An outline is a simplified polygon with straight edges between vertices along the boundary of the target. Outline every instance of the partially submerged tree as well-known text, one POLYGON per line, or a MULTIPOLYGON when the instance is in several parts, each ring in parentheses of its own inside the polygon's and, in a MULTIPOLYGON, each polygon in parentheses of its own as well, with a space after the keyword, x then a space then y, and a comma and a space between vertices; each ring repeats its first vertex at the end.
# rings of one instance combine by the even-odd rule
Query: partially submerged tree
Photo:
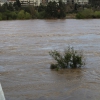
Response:
POLYGON ((74 48, 67 47, 69 48, 65 50, 63 54, 62 54, 59 52, 55 50, 50 52, 49 51, 50 56, 57 62, 55 64, 51 64, 50 68, 53 69, 58 69, 73 68, 80 68, 85 64, 84 57, 82 52, 77 52, 79 51, 74 50, 74 48))

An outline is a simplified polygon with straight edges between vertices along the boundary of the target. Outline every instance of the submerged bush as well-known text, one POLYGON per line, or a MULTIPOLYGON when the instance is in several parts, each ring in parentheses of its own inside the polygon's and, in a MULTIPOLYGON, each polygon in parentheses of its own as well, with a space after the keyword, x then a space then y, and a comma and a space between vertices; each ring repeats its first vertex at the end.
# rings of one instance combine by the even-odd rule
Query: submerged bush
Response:
POLYGON ((53 69, 58 69, 63 68, 61 69, 70 68, 81 68, 84 64, 85 66, 83 54, 82 52, 79 52, 73 49, 75 48, 71 47, 73 48, 69 47, 67 47, 69 48, 65 50, 63 54, 62 54, 59 52, 55 50, 53 51, 51 51, 49 52, 50 56, 57 62, 55 64, 51 64, 50 68, 53 69))

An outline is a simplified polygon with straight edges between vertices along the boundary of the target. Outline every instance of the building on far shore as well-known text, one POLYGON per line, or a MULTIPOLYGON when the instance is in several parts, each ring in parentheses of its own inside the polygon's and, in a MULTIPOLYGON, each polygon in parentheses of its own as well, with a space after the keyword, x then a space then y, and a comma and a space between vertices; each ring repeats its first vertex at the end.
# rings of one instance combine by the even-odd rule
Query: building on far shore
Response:
POLYGON ((6 0, 0 0, 0 4, 1 6, 6 2, 8 1, 6 0))
POLYGON ((11 3, 13 4, 17 1, 15 0, 7 0, 8 3, 11 3))
POLYGON ((77 4, 81 4, 82 5, 90 3, 89 2, 89 0, 74 0, 74 3, 77 4))
POLYGON ((42 3, 41 0, 19 0, 22 6, 32 5, 37 6, 41 5, 39 4, 42 3))
MULTIPOLYGON (((89 0, 62 0, 62 2, 64 2, 66 4, 81 4, 82 5, 90 3, 89 2, 89 0)), ((53 1, 58 2, 60 0, 48 0, 48 2, 53 1)))
POLYGON ((15 1, 16 3, 16 0, 0 0, 0 4, 1 6, 5 3, 12 3, 12 5, 15 1))
MULTIPOLYGON (((41 4, 46 4, 51 1, 59 2, 58 1, 60 0, 19 0, 22 6, 32 5, 37 6, 39 6, 41 4)), ((62 0, 62 2, 64 2, 66 4, 82 4, 80 5, 88 4, 90 1, 90 3, 94 3, 96 1, 98 1, 96 3, 98 3, 99 2, 100 4, 100 0, 90 0, 91 1, 87 0, 62 0)), ((16 0, 0 0, 0 4, 3 5, 5 2, 12 3, 16 2, 16 0)))
MULTIPOLYGON (((58 1, 60 0, 20 0, 21 5, 23 6, 30 5, 39 6, 41 4, 46 4, 51 1, 59 2, 58 1)), ((62 2, 64 2, 66 4, 81 4, 82 5, 90 3, 89 2, 89 0, 62 0, 62 2)))

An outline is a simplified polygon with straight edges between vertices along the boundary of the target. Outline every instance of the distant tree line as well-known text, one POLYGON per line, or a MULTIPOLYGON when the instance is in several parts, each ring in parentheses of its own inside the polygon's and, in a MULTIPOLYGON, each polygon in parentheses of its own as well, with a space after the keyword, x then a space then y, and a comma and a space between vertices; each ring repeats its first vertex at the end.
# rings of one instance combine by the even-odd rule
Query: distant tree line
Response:
MULTIPOLYGON (((10 3, 6 3, 1 6, 0 7, 0 20, 9 20, 22 19, 20 20, 25 19, 61 19, 66 17, 67 15, 67 14, 71 13, 71 14, 75 13, 76 14, 76 18, 80 18, 78 19, 85 18, 100 18, 100 6, 93 5, 91 4, 93 3, 84 5, 74 4, 72 5, 63 3, 61 0, 58 1, 60 2, 54 2, 56 1, 51 2, 51 1, 46 5, 40 4, 40 6, 29 5, 25 6, 21 6, 21 4, 19 0, 15 0, 17 1, 14 4, 10 3)), ((91 1, 92 3, 92 0, 91 1)))
POLYGON ((54 19, 57 18, 65 18, 66 16, 66 8, 65 4, 61 1, 58 2, 58 3, 54 1, 52 2, 50 2, 45 6, 41 4, 39 5, 41 6, 36 7, 38 6, 28 5, 24 7, 22 6, 21 5, 19 0, 15 0, 17 1, 13 4, 11 3, 6 3, 1 6, 0 7, 0 20, 4 20, 19 19, 32 19, 36 18, 39 19, 54 18, 54 19))

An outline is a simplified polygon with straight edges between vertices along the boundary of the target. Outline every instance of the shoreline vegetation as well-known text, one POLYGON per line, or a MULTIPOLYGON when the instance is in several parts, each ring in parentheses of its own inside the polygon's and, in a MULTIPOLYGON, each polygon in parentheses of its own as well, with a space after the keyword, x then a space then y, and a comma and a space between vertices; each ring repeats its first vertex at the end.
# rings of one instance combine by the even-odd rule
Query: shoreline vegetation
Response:
POLYGON ((21 5, 19 0, 15 0, 17 1, 14 4, 10 3, 5 3, 1 6, 0 7, 0 20, 18 20, 33 19, 87 19, 100 18, 100 7, 98 10, 98 7, 88 4, 86 5, 81 5, 75 4, 71 5, 69 4, 65 4, 60 0, 58 3, 54 1, 52 3, 51 1, 46 5, 40 4, 40 6, 38 6, 28 5, 24 7, 22 6, 21 5))
POLYGON ((23 7, 22 5, 22 8, 20 2, 18 2, 18 0, 15 1, 17 2, 13 3, 15 4, 9 3, 10 4, 6 3, 4 5, 0 6, 0 20, 11 20, 22 19, 20 20, 27 19, 62 19, 66 17, 66 6, 62 1, 56 2, 55 1, 51 2, 51 1, 45 6, 41 4, 39 5, 41 6, 36 6, 30 5, 23 7))

